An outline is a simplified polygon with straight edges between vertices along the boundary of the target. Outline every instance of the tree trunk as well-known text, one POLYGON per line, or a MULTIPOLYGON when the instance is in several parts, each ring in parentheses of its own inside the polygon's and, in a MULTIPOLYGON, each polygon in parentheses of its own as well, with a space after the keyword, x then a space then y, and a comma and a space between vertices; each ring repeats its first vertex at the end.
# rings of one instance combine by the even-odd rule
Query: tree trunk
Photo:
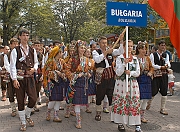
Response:
POLYGON ((5 45, 3 46, 9 45, 8 42, 8 26, 7 25, 3 25, 3 44, 1 45, 5 45))

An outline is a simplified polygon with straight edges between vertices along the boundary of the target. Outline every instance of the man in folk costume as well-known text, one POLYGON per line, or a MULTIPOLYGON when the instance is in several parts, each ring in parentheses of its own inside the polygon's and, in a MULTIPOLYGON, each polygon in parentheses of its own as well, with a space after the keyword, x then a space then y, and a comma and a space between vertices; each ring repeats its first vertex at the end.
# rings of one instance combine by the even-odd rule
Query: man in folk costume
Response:
POLYGON ((2 93, 2 97, 1 101, 6 101, 6 89, 7 85, 6 87, 6 83, 7 82, 3 81, 4 76, 6 72, 6 70, 4 66, 4 54, 5 56, 4 52, 5 48, 3 45, 0 45, 0 82, 2 93))
MULTIPOLYGON (((100 36, 99 43, 100 49, 96 50, 95 49, 92 53, 94 61, 95 61, 95 65, 96 69, 100 68, 104 68, 102 75, 101 82, 95 83, 97 83, 96 98, 96 113, 95 120, 100 121, 101 119, 101 113, 102 109, 101 105, 101 101, 104 99, 105 95, 107 95, 109 103, 109 106, 111 106, 113 93, 114 87, 115 82, 114 77, 115 74, 112 66, 113 58, 113 56, 117 56, 118 55, 123 54, 124 51, 123 46, 121 43, 119 49, 115 49, 111 48, 107 49, 107 38, 102 36, 101 38, 100 36)), ((123 35, 122 34, 122 39, 119 40, 121 40, 123 39, 123 35)), ((96 71, 97 73, 97 70, 96 71)))
POLYGON ((38 41, 36 41, 32 44, 35 46, 33 46, 35 49, 37 53, 38 61, 38 68, 36 73, 35 71, 35 80, 36 88, 37 98, 37 102, 34 107, 35 112, 39 112, 39 109, 37 107, 37 103, 39 102, 40 98, 39 96, 42 84, 43 78, 42 71, 43 65, 42 67, 42 62, 44 58, 44 56, 41 52, 40 54, 40 42, 38 41))
POLYGON ((12 79, 10 77, 10 55, 12 51, 14 48, 14 47, 18 46, 18 44, 19 42, 17 38, 11 38, 10 41, 10 46, 9 44, 10 49, 10 53, 9 51, 8 54, 4 56, 5 70, 6 68, 7 72, 6 76, 8 84, 7 87, 7 93, 9 100, 12 111, 11 116, 14 117, 16 116, 16 112, 17 110, 16 111, 15 97, 14 99, 15 95, 15 89, 13 85, 12 79))
POLYGON ((36 102, 37 98, 35 84, 34 75, 33 75, 36 70, 37 70, 38 66, 38 62, 36 50, 31 48, 32 47, 28 46, 29 35, 29 31, 25 29, 21 29, 19 32, 20 46, 15 47, 12 51, 10 57, 10 75, 13 81, 13 84, 15 88, 16 95, 18 106, 18 111, 21 122, 20 131, 26 131, 26 121, 32 127, 34 126, 34 122, 33 121, 30 117, 30 114, 36 102), (25 92, 27 94, 28 98, 28 103, 26 109, 25 108, 24 100, 25 96, 25 92))
POLYGON ((168 79, 167 68, 171 68, 169 67, 171 66, 169 61, 169 57, 167 53, 165 53, 165 49, 166 44, 165 41, 161 40, 159 43, 159 47, 157 51, 151 54, 150 57, 152 64, 152 65, 154 69, 154 77, 152 83, 152 99, 149 101, 147 106, 146 109, 149 109, 151 104, 151 102, 153 98, 158 92, 158 90, 161 94, 162 95, 161 100, 161 106, 160 113, 164 115, 168 115, 168 113, 169 112, 165 111, 165 106, 167 98, 168 81, 168 79))

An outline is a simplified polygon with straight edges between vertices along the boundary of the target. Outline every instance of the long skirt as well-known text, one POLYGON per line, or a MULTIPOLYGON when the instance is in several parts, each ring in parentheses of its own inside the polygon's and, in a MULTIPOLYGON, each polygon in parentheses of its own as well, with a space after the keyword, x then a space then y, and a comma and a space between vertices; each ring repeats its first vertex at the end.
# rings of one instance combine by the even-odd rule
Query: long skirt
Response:
POLYGON ((140 102, 139 87, 136 79, 129 81, 128 88, 128 92, 126 92, 126 81, 116 80, 113 96, 112 101, 111 122, 112 121, 114 121, 116 123, 120 123, 132 125, 139 125, 141 124, 140 115, 140 102))
MULTIPOLYGON (((63 96, 64 98, 63 94, 63 90, 65 86, 64 81, 63 79, 59 77, 58 82, 53 81, 50 83, 53 83, 55 85, 51 88, 50 89, 49 100, 52 101, 63 101, 63 96)), ((52 87, 52 84, 51 85, 52 87)))
POLYGON ((151 99, 152 97, 151 82, 152 81, 150 77, 143 74, 144 75, 139 76, 137 79, 139 85, 140 93, 140 99, 151 99))
POLYGON ((75 85, 73 87, 75 90, 74 97, 72 103, 72 104, 79 105, 86 105, 88 102, 88 91, 85 87, 85 78, 83 77, 81 77, 77 79, 75 85))

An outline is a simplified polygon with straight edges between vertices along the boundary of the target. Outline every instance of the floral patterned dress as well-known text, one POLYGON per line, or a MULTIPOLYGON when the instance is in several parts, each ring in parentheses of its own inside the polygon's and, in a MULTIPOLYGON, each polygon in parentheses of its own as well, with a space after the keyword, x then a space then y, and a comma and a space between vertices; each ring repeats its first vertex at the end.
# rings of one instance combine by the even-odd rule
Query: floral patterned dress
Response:
POLYGON ((113 121, 116 123, 120 123, 132 125, 137 125, 141 124, 140 115, 140 98, 139 87, 136 78, 137 77, 140 75, 140 69, 138 60, 136 57, 132 56, 128 66, 130 71, 128 87, 128 92, 126 92, 126 75, 124 72, 126 64, 124 62, 124 57, 125 56, 121 55, 116 58, 116 64, 115 69, 116 75, 116 79, 112 102, 111 121, 113 121))

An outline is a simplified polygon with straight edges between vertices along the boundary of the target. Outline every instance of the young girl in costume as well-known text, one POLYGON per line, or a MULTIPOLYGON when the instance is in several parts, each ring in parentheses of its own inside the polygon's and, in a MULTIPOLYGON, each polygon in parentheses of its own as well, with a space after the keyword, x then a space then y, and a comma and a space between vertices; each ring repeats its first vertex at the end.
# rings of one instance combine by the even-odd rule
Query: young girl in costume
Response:
POLYGON ((173 90, 174 85, 174 81, 175 77, 173 74, 173 70, 172 69, 168 69, 168 84, 170 93, 169 96, 172 96, 174 93, 174 88, 173 90))
POLYGON ((44 77, 43 81, 44 87, 46 92, 49 97, 49 101, 47 111, 46 119, 48 122, 51 118, 51 110, 54 109, 54 117, 53 121, 55 122, 59 122, 63 121, 59 118, 58 114, 60 105, 60 101, 63 101, 63 96, 64 80, 66 79, 64 71, 65 65, 64 61, 62 58, 62 52, 58 45, 55 47, 54 47, 50 53, 47 61, 44 67, 43 72, 43 77, 44 77))

